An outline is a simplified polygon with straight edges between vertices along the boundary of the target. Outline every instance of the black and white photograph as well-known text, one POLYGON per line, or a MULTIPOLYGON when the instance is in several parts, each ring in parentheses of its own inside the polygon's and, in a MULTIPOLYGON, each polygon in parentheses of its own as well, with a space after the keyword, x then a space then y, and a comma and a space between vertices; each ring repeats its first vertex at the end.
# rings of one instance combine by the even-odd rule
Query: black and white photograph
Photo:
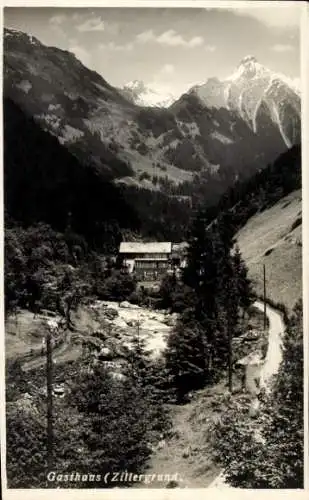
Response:
POLYGON ((304 490, 306 486, 304 375, 303 304, 302 115, 303 83, 301 21, 306 2, 232 2, 225 7, 200 1, 183 7, 180 2, 131 3, 126 6, 43 6, 8 6, 3 8, 2 124, 3 128, 3 298, 5 400, 1 425, 2 483, 5 490, 54 490, 55 495, 73 490, 122 490, 210 489, 229 494, 229 490, 304 490))

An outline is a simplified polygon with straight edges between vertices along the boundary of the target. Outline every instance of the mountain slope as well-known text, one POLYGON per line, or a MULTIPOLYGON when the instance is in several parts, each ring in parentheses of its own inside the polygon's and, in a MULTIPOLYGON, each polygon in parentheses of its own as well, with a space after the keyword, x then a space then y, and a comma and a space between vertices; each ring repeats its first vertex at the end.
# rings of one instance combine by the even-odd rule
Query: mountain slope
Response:
POLYGON ((51 225, 56 231, 65 232, 68 226, 76 233, 83 236, 91 246, 107 252, 116 247, 121 239, 120 229, 139 230, 139 220, 135 209, 124 199, 120 190, 105 176, 79 161, 50 134, 42 130, 32 119, 27 117, 17 105, 8 99, 4 99, 4 199, 6 216, 24 227, 41 222, 51 225))
POLYGON ((125 98, 122 92, 109 85, 100 75, 84 67, 73 54, 53 47, 46 47, 33 37, 26 34, 7 29, 4 35, 4 94, 22 107, 44 129, 56 136, 58 140, 80 158, 95 166, 97 170, 107 172, 119 181, 133 184, 154 190, 161 189, 161 184, 154 181, 153 177, 169 181, 176 185, 185 181, 190 183, 196 175, 204 178, 203 199, 209 199, 209 203, 214 202, 222 192, 238 178, 248 177, 258 169, 263 167, 287 148, 278 128, 267 114, 267 108, 259 121, 262 125, 255 132, 247 121, 235 110, 207 106, 193 93, 185 95, 168 109, 138 107, 130 100, 125 98), (146 172, 148 179, 142 176, 146 172))
POLYGON ((302 261, 302 214, 301 191, 301 147, 297 144, 286 152, 279 156, 273 164, 269 165, 245 182, 238 182, 224 193, 218 204, 205 210, 205 218, 210 223, 222 214, 226 214, 234 234, 235 239, 249 268, 249 275, 253 279, 256 291, 263 295, 263 264, 266 264, 267 292, 267 297, 276 302, 281 302, 292 309, 295 302, 301 297, 302 261))
POLYGON ((90 163, 80 161, 75 157, 49 133, 42 130, 32 118, 27 117, 21 109, 12 101, 4 98, 4 185, 6 216, 24 227, 41 222, 50 224, 55 231, 65 232, 69 224, 74 232, 83 236, 89 245, 104 253, 117 250, 123 234, 129 237, 134 234, 144 238, 155 238, 159 240, 181 240, 189 224, 190 206, 186 201, 157 190, 151 191, 138 187, 112 183, 110 177, 90 163))
POLYGON ((284 76, 273 72, 259 63, 254 56, 246 56, 240 63, 236 71, 226 80, 210 79, 203 85, 197 86, 191 89, 190 93, 197 97, 208 107, 222 108, 233 110, 247 123, 254 132, 259 133, 263 127, 273 125, 277 127, 283 140, 287 147, 291 147, 295 143, 300 142, 300 94, 293 84, 284 76))
POLYGON ((266 288, 267 296, 274 301, 284 303, 290 310, 302 295, 302 217, 301 190, 296 190, 280 200, 272 207, 253 216, 237 234, 237 240, 242 254, 245 259, 249 269, 249 276, 254 281, 257 292, 263 295, 263 263, 266 267, 266 288))
MULTIPOLYGON (((151 155, 150 149, 155 150, 155 139, 144 127, 145 118, 140 108, 124 97, 122 93, 110 85, 97 73, 88 69, 71 53, 54 47, 46 47, 35 38, 24 33, 6 29, 4 35, 4 94, 18 104, 46 130, 58 137, 60 142, 85 159, 91 157, 91 162, 96 164, 98 168, 108 171, 116 177, 134 176, 130 165, 136 173, 148 171, 170 177, 175 182, 192 178, 189 173, 180 171, 163 160, 160 168, 166 168, 164 173, 153 165, 153 161, 157 159, 158 154, 151 155), (116 157, 129 167, 126 172, 115 172, 113 162, 116 157)), ((159 124, 161 134, 173 126, 169 117, 159 124)), ((159 123, 156 114, 154 120, 159 123)))

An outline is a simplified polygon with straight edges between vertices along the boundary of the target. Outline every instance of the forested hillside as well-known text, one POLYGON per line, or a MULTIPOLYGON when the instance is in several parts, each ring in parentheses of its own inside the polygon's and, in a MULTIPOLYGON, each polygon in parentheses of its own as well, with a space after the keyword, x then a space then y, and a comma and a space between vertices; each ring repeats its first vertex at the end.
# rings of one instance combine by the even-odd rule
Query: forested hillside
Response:
MULTIPOLYGON (((19 224, 25 227, 38 222, 49 223, 54 230, 62 232, 69 226, 71 230, 83 237, 92 248, 101 252, 114 253, 118 248, 122 231, 139 232, 141 236, 145 236, 160 239, 181 239, 188 224, 190 208, 186 201, 181 201, 165 193, 113 184, 110 176, 87 161, 82 162, 70 153, 66 148, 59 144, 58 139, 45 132, 30 118, 26 117, 19 107, 9 99, 4 99, 4 169, 6 221, 14 220, 19 224)), ((127 166, 119 160, 119 169, 127 166)))
POLYGON ((205 216, 210 223, 214 219, 222 212, 229 211, 232 215, 232 222, 235 232, 243 226, 244 226, 248 219, 257 213, 271 207, 277 202, 291 192, 301 188, 301 149, 300 145, 296 145, 278 157, 276 161, 269 165, 246 181, 237 182, 230 188, 225 193, 221 198, 218 203, 211 207, 205 207, 205 216))
POLYGON ((120 228, 138 228, 138 220, 135 212, 126 202, 117 188, 105 177, 86 164, 82 164, 63 147, 59 144, 58 140, 40 129, 31 118, 27 118, 11 100, 4 100, 4 166, 5 210, 8 217, 25 226, 40 222, 48 223, 56 230, 63 232, 69 224, 71 229, 85 238, 92 247, 108 251, 120 239, 120 228))

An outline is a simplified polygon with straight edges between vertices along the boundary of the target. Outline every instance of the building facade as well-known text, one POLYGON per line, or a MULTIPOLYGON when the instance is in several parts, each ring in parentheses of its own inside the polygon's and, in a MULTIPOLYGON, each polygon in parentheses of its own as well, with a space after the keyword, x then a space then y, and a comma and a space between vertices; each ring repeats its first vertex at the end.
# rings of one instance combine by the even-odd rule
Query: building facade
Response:
POLYGON ((170 273, 174 273, 179 274, 181 270, 186 264, 186 260, 187 242, 180 243, 164 242, 148 242, 144 243, 138 242, 121 242, 119 250, 119 256, 124 266, 126 266, 129 272, 134 274, 138 282, 157 282, 161 281, 164 275, 170 273))
POLYGON ((130 273, 134 273, 138 281, 148 281, 153 282, 162 280, 163 275, 171 269, 172 242, 149 242, 145 243, 135 242, 123 242, 120 244, 119 255, 123 263, 127 268, 130 273))

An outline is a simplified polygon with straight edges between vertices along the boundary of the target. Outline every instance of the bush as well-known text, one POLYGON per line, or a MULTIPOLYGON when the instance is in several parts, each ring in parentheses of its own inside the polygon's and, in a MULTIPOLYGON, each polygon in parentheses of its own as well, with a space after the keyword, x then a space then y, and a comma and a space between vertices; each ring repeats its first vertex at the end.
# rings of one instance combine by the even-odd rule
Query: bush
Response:
POLYGON ((31 396, 29 401, 20 400, 7 406, 7 472, 10 487, 28 488, 33 487, 89 488, 126 487, 131 484, 104 482, 104 474, 108 472, 111 480, 112 473, 121 470, 139 473, 144 471, 153 446, 170 427, 168 415, 161 402, 162 371, 160 366, 148 362, 144 352, 134 349, 130 358, 132 366, 123 369, 124 378, 120 380, 113 378, 112 374, 99 365, 91 365, 89 360, 80 361, 69 369, 66 364, 65 375, 62 366, 61 373, 69 383, 70 390, 63 400, 54 402, 54 449, 52 470, 65 475, 77 470, 80 474, 93 474, 100 475, 101 479, 95 482, 90 480, 81 482, 68 481, 60 483, 54 482, 46 484, 47 464, 46 422, 45 418, 46 406, 45 402, 37 396, 31 396))
POLYGON ((166 353, 165 352, 167 370, 172 384, 175 388, 178 402, 183 402, 187 393, 194 389, 202 387, 206 382, 210 380, 209 366, 210 352, 204 330, 198 322, 192 322, 184 324, 179 321, 174 329, 170 334, 168 338, 166 353))
POLYGON ((128 299, 136 289, 136 282, 134 278, 127 271, 122 269, 120 270, 115 269, 111 271, 111 275, 102 282, 98 284, 97 289, 97 293, 99 298, 103 300, 117 301, 120 302, 128 299))

